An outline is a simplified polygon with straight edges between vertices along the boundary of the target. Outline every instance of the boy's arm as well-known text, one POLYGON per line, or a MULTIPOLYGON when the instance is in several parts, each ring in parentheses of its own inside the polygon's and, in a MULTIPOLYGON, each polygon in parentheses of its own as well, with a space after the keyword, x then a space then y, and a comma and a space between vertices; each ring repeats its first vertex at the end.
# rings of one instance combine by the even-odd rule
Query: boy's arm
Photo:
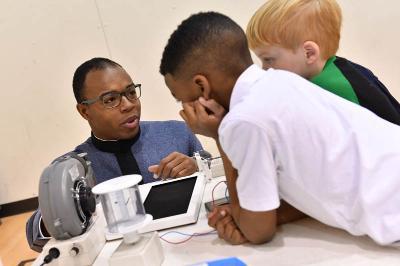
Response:
MULTIPOLYGON (((277 217, 276 216, 276 210, 255 212, 244 209, 240 207, 236 188, 236 180, 238 176, 236 169, 234 169, 230 161, 223 150, 219 142, 218 135, 218 128, 222 119, 226 113, 222 106, 213 100, 206 101, 202 98, 198 101, 191 103, 183 103, 183 110, 179 113, 194 133, 200 134, 214 138, 216 142, 223 161, 231 203, 231 214, 234 220, 235 224, 229 224, 231 228, 235 229, 234 226, 237 225, 246 239, 253 243, 263 243, 269 241, 273 236, 276 230, 277 217), (205 108, 210 111, 206 112, 205 108)), ((224 230, 225 226, 220 226, 224 216, 219 216, 217 211, 214 216, 209 217, 209 224, 217 229, 221 237, 220 230, 224 230)), ((245 240, 239 237, 239 242, 244 242, 245 240)))
POLYGON ((235 223, 248 241, 255 244, 260 244, 271 240, 276 230, 277 219, 276 210, 255 212, 244 209, 240 207, 236 188, 236 180, 238 176, 236 168, 235 170, 221 147, 217 139, 217 145, 220 152, 224 167, 227 183, 230 198, 231 214, 235 223))
POLYGON ((308 217, 307 215, 300 211, 295 208, 286 202, 282 200, 281 200, 279 208, 277 210, 277 224, 279 225, 288 223, 292 222, 308 217))
POLYGON ((248 241, 242 233, 236 224, 233 220, 231 213, 231 209, 229 203, 221 206, 215 206, 212 211, 208 216, 208 224, 217 230, 219 238, 223 239, 231 244, 235 245, 242 244, 248 242, 248 241))
MULTIPOLYGON (((235 245, 242 244, 248 242, 247 238, 242 233, 239 228, 233 220, 231 213, 230 204, 219 206, 214 207, 213 211, 209 214, 208 219, 208 224, 217 230, 218 236, 231 244, 235 245)), ((277 223, 278 225, 291 222, 305 217, 307 216, 290 205, 283 201, 281 201, 281 205, 277 211, 277 223)))

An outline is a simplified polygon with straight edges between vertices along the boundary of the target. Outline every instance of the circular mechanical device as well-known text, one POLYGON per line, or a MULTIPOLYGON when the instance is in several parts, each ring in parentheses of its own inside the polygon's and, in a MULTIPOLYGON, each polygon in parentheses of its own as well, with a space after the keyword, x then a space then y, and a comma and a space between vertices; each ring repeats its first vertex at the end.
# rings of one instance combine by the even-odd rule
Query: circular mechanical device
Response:
POLYGON ((57 159, 44 170, 40 178, 39 189, 39 207, 41 211, 43 221, 49 234, 56 239, 61 240, 68 239, 83 234, 86 230, 90 223, 91 217, 95 210, 96 206, 96 200, 91 188, 95 185, 95 181, 92 168, 85 154, 79 154, 71 153, 57 159))

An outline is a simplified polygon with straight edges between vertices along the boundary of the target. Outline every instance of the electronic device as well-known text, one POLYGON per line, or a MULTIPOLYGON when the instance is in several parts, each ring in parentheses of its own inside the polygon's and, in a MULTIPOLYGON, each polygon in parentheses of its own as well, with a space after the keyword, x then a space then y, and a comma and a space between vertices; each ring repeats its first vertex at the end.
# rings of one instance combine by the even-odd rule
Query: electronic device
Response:
POLYGON ((44 259, 42 264, 61 265, 92 265, 106 242, 106 229, 114 228, 123 240, 110 258, 108 264, 112 266, 126 265, 135 260, 135 265, 151 266, 160 265, 163 260, 163 252, 158 233, 154 232, 141 235, 136 231, 151 221, 151 215, 146 215, 138 188, 138 184, 142 178, 140 175, 123 176, 112 179, 95 186, 95 181, 90 161, 86 158, 86 154, 79 154, 71 153, 55 160, 42 173, 39 183, 39 206, 42 214, 42 218, 47 230, 52 237, 43 248, 44 259), (101 200, 102 206, 96 206, 95 191, 101 200))
POLYGON ((150 214, 146 214, 138 187, 138 183, 142 180, 142 176, 138 175, 126 175, 105 181, 97 185, 93 188, 93 192, 100 197, 103 212, 108 226, 102 230, 113 233, 122 234, 123 240, 111 256, 107 263, 111 266, 119 266, 130 265, 133 261, 136 265, 147 266, 156 266, 161 264, 164 258, 162 247, 157 232, 145 234, 140 234, 139 230, 150 223, 153 219, 150 214))
POLYGON ((204 173, 207 179, 207 181, 211 181, 211 179, 216 177, 223 176, 225 175, 222 158, 220 157, 212 157, 210 156, 212 155, 207 152, 206 154, 204 151, 194 152, 194 157, 196 161, 199 171, 200 172, 204 173))
POLYGON ((39 207, 42 213, 42 218, 48 232, 56 239, 67 239, 82 234, 89 225, 91 217, 95 210, 96 201, 90 189, 95 185, 95 181, 90 163, 86 158, 86 154, 75 154, 73 153, 68 155, 58 158, 49 166, 42 173, 39 184, 39 207))
POLYGON ((198 172, 190 176, 164 181, 160 181, 144 184, 139 186, 140 193, 146 212, 153 216, 153 220, 147 225, 138 231, 142 233, 174 227, 182 225, 194 223, 197 221, 201 206, 204 190, 206 183, 206 176, 202 173, 198 172))
POLYGON ((42 253, 47 254, 45 258, 46 263, 50 263, 55 258, 54 265, 71 265, 75 264, 84 265, 91 265, 104 245, 106 240, 101 228, 105 225, 104 218, 102 219, 95 213, 96 201, 91 189, 94 185, 95 181, 90 163, 87 159, 85 154, 78 154, 72 153, 56 159, 44 170, 40 178, 39 185, 39 207, 41 211, 43 221, 47 230, 53 238, 44 246, 42 253))
POLYGON ((218 199, 204 203, 205 204, 205 208, 207 212, 207 213, 212 212, 215 206, 220 206, 224 205, 229 204, 230 200, 229 197, 230 196, 218 199))
POLYGON ((199 172, 190 176, 164 181, 159 181, 138 186, 139 181, 143 178, 139 175, 133 175, 118 177, 96 185, 91 164, 85 154, 70 153, 57 159, 44 170, 41 176, 39 184, 39 205, 44 223, 52 238, 44 247, 45 262, 54 265, 88 265, 92 264, 108 239, 124 238, 122 242, 113 253, 108 263, 115 266, 124 265, 134 260, 136 265, 160 265, 163 259, 162 247, 156 230, 159 230, 197 222, 206 181, 205 173, 199 172), (101 204, 96 205, 100 198, 101 204))

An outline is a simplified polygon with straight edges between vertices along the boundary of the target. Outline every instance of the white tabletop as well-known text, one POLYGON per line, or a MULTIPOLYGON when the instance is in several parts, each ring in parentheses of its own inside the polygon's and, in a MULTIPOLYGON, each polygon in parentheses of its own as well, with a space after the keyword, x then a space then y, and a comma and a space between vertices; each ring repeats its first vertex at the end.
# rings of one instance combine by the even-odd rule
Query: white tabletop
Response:
MULTIPOLYGON (((277 234, 271 242, 259 246, 249 244, 237 246, 233 246, 218 238, 216 234, 194 237, 182 244, 171 244, 161 240, 165 258, 162 266, 187 265, 229 257, 237 257, 248 265, 317 265, 336 266, 340 265, 363 266, 383 265, 388 266, 400 265, 400 249, 389 247, 380 247, 367 237, 355 237, 344 231, 326 226, 312 219, 304 219, 297 222, 279 227, 277 234)), ((203 204, 198 220, 196 224, 160 231, 160 237, 167 232, 176 231, 189 234, 210 232, 212 229, 207 224, 206 212, 203 204)), ((211 200, 211 191, 219 181, 224 180, 223 176, 212 180, 206 187, 203 199, 204 203, 211 200)), ((178 242, 186 239, 188 237, 173 233, 163 236, 167 241, 178 242)), ((214 197, 219 198, 224 197, 226 186, 222 183, 215 188, 214 197)), ((114 250, 118 244, 113 242, 114 250)))
MULTIPOLYGON (((247 245, 233 246, 218 238, 216 234, 194 237, 182 244, 171 244, 161 240, 165 258, 162 266, 187 265, 229 257, 237 257, 248 265, 295 265, 336 266, 340 265, 363 266, 383 265, 388 266, 400 265, 400 249, 389 247, 380 247, 367 237, 355 237, 344 231, 326 226, 312 219, 304 219, 297 222, 278 227, 277 235, 271 242, 261 245, 247 245)), ((200 213, 199 218, 196 224, 160 231, 160 237, 167 232, 176 231, 189 234, 210 232, 212 229, 207 224, 206 212, 203 204, 200 213)), ((94 265, 106 265, 105 260, 118 246, 120 241, 113 241, 107 243, 99 255, 94 265)), ((217 182, 224 180, 222 176, 207 183, 203 199, 204 203, 211 200, 211 192, 217 182)), ((173 233, 163 236, 167 241, 178 242, 186 239, 188 237, 173 233)), ((225 193, 226 185, 222 183, 215 188, 214 197, 221 198, 225 193)))

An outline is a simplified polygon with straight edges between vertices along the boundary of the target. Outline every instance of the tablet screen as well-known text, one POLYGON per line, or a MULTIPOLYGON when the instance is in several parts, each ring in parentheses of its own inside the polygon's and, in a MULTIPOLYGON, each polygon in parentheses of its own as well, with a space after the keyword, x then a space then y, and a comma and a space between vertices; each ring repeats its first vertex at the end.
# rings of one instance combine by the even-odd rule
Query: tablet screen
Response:
POLYGON ((186 178, 181 180, 152 186, 144 202, 144 207, 147 213, 151 214, 153 216, 153 220, 172 216, 186 213, 192 196, 193 190, 195 186, 197 176, 192 176, 194 177, 186 178))

